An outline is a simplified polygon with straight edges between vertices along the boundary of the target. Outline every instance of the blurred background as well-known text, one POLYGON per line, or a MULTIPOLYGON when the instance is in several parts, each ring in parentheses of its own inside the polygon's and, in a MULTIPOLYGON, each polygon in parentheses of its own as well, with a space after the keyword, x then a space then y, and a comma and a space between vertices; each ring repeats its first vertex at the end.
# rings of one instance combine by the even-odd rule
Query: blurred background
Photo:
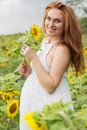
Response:
MULTIPOLYGON (((20 73, 19 75, 18 68, 19 64, 24 62, 24 57, 20 54, 20 50, 26 40, 27 37, 25 31, 29 32, 30 27, 34 24, 41 26, 43 18, 43 14, 44 10, 48 3, 52 2, 54 0, 0 0, 0 130, 19 130, 19 107, 20 95, 21 89, 25 81, 26 77, 23 77, 20 73)), ((69 108, 67 105, 65 109, 68 114, 69 115, 65 115, 69 118, 69 122, 66 117, 66 121, 65 118, 61 117, 61 122, 59 121, 60 117, 59 116, 58 121, 60 128, 55 129, 57 130, 87 130, 87 0, 59 0, 61 1, 68 4, 72 6, 72 7, 76 13, 79 19, 82 31, 83 52, 86 66, 83 74, 78 74, 80 75, 76 76, 75 70, 71 69, 71 67, 69 68, 68 75, 67 79, 68 79, 71 96, 73 101, 74 111, 73 113, 68 112, 69 108), (71 124, 75 127, 73 128, 71 128, 73 127, 68 125, 71 124), (63 125, 61 127, 60 123, 63 125), (63 123, 64 120, 64 125, 63 123)), ((41 41, 41 39, 38 40, 38 43, 35 41, 32 42, 32 38, 31 40, 32 44, 31 45, 36 51, 40 45, 41 41)), ((40 32, 37 27, 35 32, 40 32)), ((29 42, 30 44, 30 40, 29 38, 29 42)))
MULTIPOLYGON (((44 8, 45 8, 47 4, 53 1, 54 0, 43 0, 45 1, 37 0, 0 0, 0 35, 5 34, 10 34, 23 32, 28 29, 31 25, 35 23, 41 25, 42 21, 44 8)), ((82 18, 87 17, 87 0, 60 0, 60 1, 70 4, 74 9, 79 18, 82 18)))

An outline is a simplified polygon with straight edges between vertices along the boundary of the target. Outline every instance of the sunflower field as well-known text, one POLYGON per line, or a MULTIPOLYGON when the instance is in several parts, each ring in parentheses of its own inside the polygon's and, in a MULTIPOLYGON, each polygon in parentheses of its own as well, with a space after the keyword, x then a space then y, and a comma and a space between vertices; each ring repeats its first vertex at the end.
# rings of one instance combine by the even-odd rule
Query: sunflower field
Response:
MULTIPOLYGON (((0 38, 0 130, 19 130, 19 116, 20 112, 19 109, 20 95, 21 89, 26 78, 27 77, 22 76, 18 71, 18 67, 20 63, 24 62, 25 59, 23 57, 20 53, 21 48, 25 43, 29 45, 36 51, 39 49, 41 40, 43 36, 41 30, 38 25, 33 25, 30 29, 23 34, 22 33, 10 35, 1 35, 0 38)), ((68 76, 69 85, 72 98, 73 101, 74 111, 70 110, 71 103, 63 104, 61 100, 57 103, 54 103, 50 105, 44 107, 40 112, 36 112, 26 113, 24 119, 28 124, 31 128, 33 130, 83 130, 87 130, 87 34, 84 34, 83 37, 84 52, 85 62, 86 66, 84 74, 76 76, 75 75, 75 71, 72 71, 71 68, 69 69, 68 76)))

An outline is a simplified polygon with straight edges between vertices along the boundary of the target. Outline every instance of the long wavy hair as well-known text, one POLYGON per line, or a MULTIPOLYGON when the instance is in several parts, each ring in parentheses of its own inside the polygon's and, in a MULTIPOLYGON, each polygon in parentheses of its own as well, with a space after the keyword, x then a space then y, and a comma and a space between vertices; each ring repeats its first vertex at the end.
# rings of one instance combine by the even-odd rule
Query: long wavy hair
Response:
POLYGON ((71 66, 75 68, 76 73, 80 72, 81 73, 82 73, 85 67, 83 52, 82 38, 82 34, 81 29, 79 23, 79 21, 73 9, 67 4, 67 5, 63 3, 58 1, 55 1, 47 5, 47 7, 46 7, 44 12, 43 27, 44 33, 45 31, 45 21, 48 13, 50 9, 55 8, 62 11, 64 18, 64 30, 62 36, 64 44, 70 49, 71 57, 71 66))

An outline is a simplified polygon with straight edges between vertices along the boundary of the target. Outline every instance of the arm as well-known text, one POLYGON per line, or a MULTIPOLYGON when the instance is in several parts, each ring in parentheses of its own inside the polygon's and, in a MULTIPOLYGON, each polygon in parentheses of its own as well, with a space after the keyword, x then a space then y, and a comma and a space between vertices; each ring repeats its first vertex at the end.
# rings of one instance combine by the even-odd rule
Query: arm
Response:
POLYGON ((56 88, 59 84, 64 73, 67 69, 69 65, 70 58, 70 54, 68 49, 67 47, 59 46, 55 49, 55 50, 51 66, 49 73, 46 72, 38 59, 39 58, 35 58, 33 62, 32 63, 33 66, 39 79, 39 80, 44 88, 46 89, 48 93, 52 93, 54 92, 56 88))
POLYGON ((70 59, 70 53, 68 48, 64 46, 60 46, 62 45, 58 46, 57 46, 54 52, 53 60, 52 61, 50 71, 49 73, 45 71, 45 70, 41 64, 37 56, 32 50, 31 48, 25 49, 27 50, 23 53, 22 54, 26 56, 29 60, 30 59, 34 68, 40 82, 46 91, 51 94, 52 93, 54 92, 56 88, 59 84, 64 73, 68 67, 70 59))

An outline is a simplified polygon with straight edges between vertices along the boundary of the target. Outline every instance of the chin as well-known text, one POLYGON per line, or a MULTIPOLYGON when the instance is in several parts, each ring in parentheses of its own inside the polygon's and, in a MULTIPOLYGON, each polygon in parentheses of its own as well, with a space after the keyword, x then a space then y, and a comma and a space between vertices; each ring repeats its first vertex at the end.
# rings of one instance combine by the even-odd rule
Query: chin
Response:
POLYGON ((47 35, 53 35, 55 34, 51 32, 47 32, 47 35))
POLYGON ((57 34, 54 32, 47 32, 47 35, 51 36, 55 36, 57 34))
POLYGON ((46 34, 51 37, 55 37, 55 35, 53 34, 46 34))

